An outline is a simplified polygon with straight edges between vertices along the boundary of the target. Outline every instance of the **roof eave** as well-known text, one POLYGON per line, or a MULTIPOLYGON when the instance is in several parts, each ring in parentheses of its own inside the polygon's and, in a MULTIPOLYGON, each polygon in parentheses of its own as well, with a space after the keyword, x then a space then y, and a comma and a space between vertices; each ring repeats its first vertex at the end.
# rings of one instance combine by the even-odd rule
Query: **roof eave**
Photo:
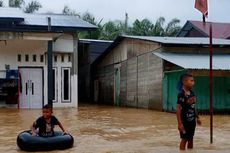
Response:
POLYGON ((35 26, 28 25, 24 26, 20 26, 7 28, 0 28, 0 31, 3 32, 40 32, 38 33, 42 32, 46 32, 61 33, 66 32, 70 33, 68 32, 84 31, 92 31, 97 29, 97 27, 71 27, 57 26, 53 26, 51 27, 51 31, 48 31, 48 26, 35 26))
POLYGON ((101 59, 107 55, 110 51, 111 50, 116 47, 116 45, 124 39, 126 38, 122 36, 118 36, 113 42, 114 43, 110 43, 112 44, 103 52, 104 53, 100 55, 92 64, 92 65, 96 65, 100 60, 101 59))
POLYGON ((189 31, 190 30, 193 28, 199 32, 205 37, 209 37, 209 35, 199 28, 192 23, 192 21, 187 21, 185 25, 184 25, 180 31, 176 36, 177 37, 185 37, 186 35, 189 31), (190 25, 193 27, 188 30, 183 30, 188 26, 190 25), (183 32, 187 32, 186 33, 185 35, 180 34, 183 32))

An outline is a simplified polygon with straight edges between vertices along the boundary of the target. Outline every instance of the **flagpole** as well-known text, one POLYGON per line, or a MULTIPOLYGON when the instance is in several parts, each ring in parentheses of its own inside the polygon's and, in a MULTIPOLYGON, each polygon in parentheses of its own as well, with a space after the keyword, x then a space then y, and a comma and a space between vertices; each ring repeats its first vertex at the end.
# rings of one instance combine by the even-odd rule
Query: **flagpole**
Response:
MULTIPOLYGON (((209 36, 210 46, 209 44, 210 54, 209 52, 210 60, 209 79, 209 84, 210 100, 210 142, 212 145, 213 141, 213 66, 213 53, 212 36, 212 23, 210 22, 209 36)), ((201 12, 203 16, 202 17, 204 26, 208 25, 205 22, 205 17, 207 17, 208 13, 208 1, 206 0, 195 0, 195 8, 201 12)))
POLYGON ((204 24, 206 22, 204 14, 202 17, 203 21, 204 24))
POLYGON ((213 64, 213 47, 212 42, 213 44, 212 39, 212 24, 210 21, 210 32, 209 30, 210 34, 209 35, 210 43, 209 47, 210 51, 210 66, 209 79, 210 83, 209 81, 210 91, 210 142, 212 145, 213 141, 213 66, 212 68, 213 64))

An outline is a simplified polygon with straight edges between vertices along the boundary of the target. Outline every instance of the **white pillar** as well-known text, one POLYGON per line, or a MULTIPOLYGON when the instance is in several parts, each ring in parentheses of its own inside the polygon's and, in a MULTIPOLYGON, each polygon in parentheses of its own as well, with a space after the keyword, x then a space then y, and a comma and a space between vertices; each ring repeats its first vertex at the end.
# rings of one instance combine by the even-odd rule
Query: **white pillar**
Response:
POLYGON ((72 60, 73 58, 72 63, 72 71, 71 75, 73 76, 71 76, 72 86, 72 102, 74 106, 74 107, 78 107, 78 39, 77 34, 75 35, 73 35, 73 54, 72 58, 73 56, 72 60))

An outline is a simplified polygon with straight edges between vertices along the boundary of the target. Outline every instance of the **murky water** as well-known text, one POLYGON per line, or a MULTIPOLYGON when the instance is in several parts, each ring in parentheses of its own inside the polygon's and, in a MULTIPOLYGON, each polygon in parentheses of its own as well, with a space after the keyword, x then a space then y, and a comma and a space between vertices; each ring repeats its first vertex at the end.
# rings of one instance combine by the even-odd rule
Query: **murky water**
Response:
MULTIPOLYGON (((151 111, 151 110, 132 109, 126 108, 117 108, 106 106, 84 105, 76 109, 55 109, 54 113, 59 119, 67 130, 74 136, 75 140, 74 148, 62 151, 52 151, 52 153, 60 152, 65 153, 71 153, 75 152, 80 153, 154 153, 175 153, 179 152, 178 147, 179 141, 180 141, 177 129, 177 123, 175 114, 151 111)), ((41 114, 41 110, 21 110, 0 108, 0 152, 8 153, 21 152, 16 145, 16 138, 18 133, 29 128, 33 121, 41 114)), ((195 149, 191 151, 185 151, 191 153, 203 153, 230 152, 230 116, 214 116, 214 145, 209 144, 209 116, 202 116, 203 125, 197 128, 195 139, 195 149)))

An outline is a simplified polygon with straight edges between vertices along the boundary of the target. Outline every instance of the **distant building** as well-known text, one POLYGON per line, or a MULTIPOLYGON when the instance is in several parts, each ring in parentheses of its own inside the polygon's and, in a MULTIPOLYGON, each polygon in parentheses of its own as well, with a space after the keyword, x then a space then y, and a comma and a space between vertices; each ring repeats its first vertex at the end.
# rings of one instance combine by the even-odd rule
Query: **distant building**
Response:
POLYGON ((39 14, 27 14, 18 9, 12 8, 1 8, 0 11, 0 86, 0 106, 4 106, 24 108, 41 108, 44 104, 48 103, 48 96, 53 102, 54 107, 78 107, 78 92, 77 88, 78 84, 78 79, 77 66, 78 60, 77 56, 78 50, 78 40, 75 36, 78 30, 94 30, 96 27, 74 16, 39 14), (48 67, 53 66, 50 70, 54 73, 48 86, 48 67), (51 26, 48 26, 48 16, 50 19, 51 26), (48 56, 47 52, 51 52, 53 56, 48 56), (48 91, 48 87, 52 87, 53 90, 48 91), (53 94, 48 94, 49 92, 53 94))
MULTIPOLYGON (((200 111, 208 111, 209 101, 208 91, 209 86, 208 82, 209 56, 208 57, 209 49, 208 51, 209 39, 207 38, 189 38, 167 37, 152 37, 130 36, 119 36, 97 60, 93 63, 95 68, 94 79, 95 99, 100 103, 121 106, 154 109, 168 111, 175 111, 178 92, 176 88, 180 75, 187 72, 191 73, 195 76, 196 84, 194 89, 197 96, 197 106, 200 111)), ((230 63, 230 40, 220 39, 213 39, 214 53, 214 61, 213 65, 214 69, 214 110, 219 111, 230 110, 229 86, 230 80, 230 67, 228 63, 230 63)))
MULTIPOLYGON (((206 22, 205 24, 201 21, 187 21, 186 23, 178 34, 177 36, 180 37, 209 37, 209 32, 210 22, 206 22)), ((222 23, 212 22, 213 36, 213 38, 230 39, 230 23, 222 23)))
POLYGON ((92 71, 93 71, 91 66, 94 61, 102 54, 104 53, 104 52, 107 48, 112 42, 113 41, 101 40, 85 39, 81 39, 79 40, 78 51, 79 63, 78 67, 79 71, 78 85, 79 95, 79 102, 92 102, 93 100, 93 91, 92 86, 93 88, 92 75, 92 71))

